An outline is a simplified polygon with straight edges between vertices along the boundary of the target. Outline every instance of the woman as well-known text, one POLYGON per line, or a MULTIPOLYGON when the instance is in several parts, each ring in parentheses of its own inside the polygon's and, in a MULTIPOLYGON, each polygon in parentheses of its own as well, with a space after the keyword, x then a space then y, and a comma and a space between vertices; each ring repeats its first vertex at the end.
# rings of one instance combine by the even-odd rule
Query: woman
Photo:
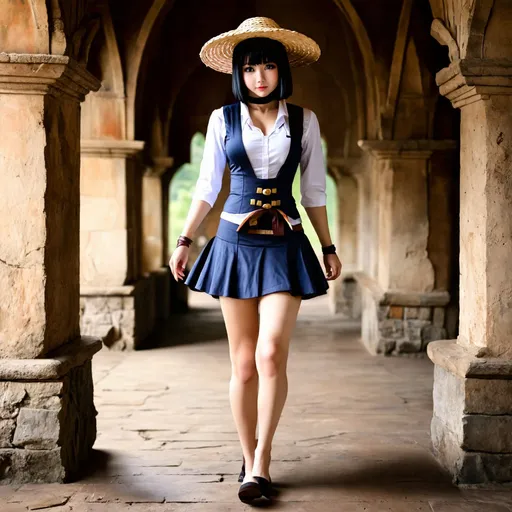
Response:
POLYGON ((316 43, 302 34, 280 28, 272 19, 251 17, 236 29, 213 38, 204 45, 200 55, 204 63, 218 71, 233 73, 232 84, 237 103, 215 110, 210 117, 202 163, 194 197, 185 225, 169 264, 175 280, 183 279, 192 290, 205 292, 219 299, 228 335, 232 372, 230 384, 230 402, 244 456, 238 496, 245 504, 262 496, 269 498, 272 494, 270 473, 271 445, 287 395, 286 367, 291 336, 302 299, 307 299, 327 293, 328 282, 340 276, 341 266, 330 237, 325 206, 325 173, 318 122, 314 113, 283 101, 293 93, 290 66, 306 65, 318 59, 320 51, 316 43), (217 234, 204 248, 185 280, 185 270, 193 235, 215 201, 220 190, 226 161, 230 167, 231 189, 222 212, 217 234), (320 240, 324 254, 325 276, 304 232, 291 190, 294 176, 299 164, 301 169, 301 200, 320 240))

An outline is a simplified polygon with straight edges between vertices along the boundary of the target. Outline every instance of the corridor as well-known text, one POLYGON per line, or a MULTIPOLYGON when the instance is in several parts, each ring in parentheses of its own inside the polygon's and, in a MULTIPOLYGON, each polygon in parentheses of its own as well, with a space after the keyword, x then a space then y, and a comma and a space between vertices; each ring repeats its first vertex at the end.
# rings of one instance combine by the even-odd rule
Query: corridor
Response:
MULTIPOLYGON (((506 512, 512 510, 512 492, 456 489, 431 454, 429 426, 432 415, 432 364, 427 357, 372 358, 359 342, 357 326, 340 322, 339 318, 329 314, 325 298, 304 302, 294 336, 289 363, 289 396, 274 443, 271 473, 280 493, 274 509, 298 512, 506 512)), ((169 332, 161 331, 157 349, 133 352, 114 352, 103 348, 94 358, 95 405, 98 410, 98 434, 90 472, 82 481, 65 485, 53 484, 0 487, 0 512, 49 509, 53 512, 153 512, 168 511, 227 512, 250 509, 237 500, 237 478, 241 456, 228 402, 229 367, 227 345, 217 301, 197 295, 192 298, 193 313, 172 318, 169 332)))

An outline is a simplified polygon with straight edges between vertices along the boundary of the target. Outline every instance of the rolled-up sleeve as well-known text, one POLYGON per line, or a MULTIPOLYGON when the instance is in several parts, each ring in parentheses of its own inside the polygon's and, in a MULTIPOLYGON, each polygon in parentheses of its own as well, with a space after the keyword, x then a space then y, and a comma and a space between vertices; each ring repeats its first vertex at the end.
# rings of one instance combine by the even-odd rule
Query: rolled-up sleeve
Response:
POLYGON ((226 164, 226 158, 224 145, 223 122, 223 114, 222 109, 217 109, 211 115, 208 124, 202 161, 201 161, 199 177, 197 181, 193 198, 205 201, 213 207, 222 186, 222 179, 226 164))
POLYGON ((326 206, 326 167, 322 150, 320 129, 317 117, 314 112, 308 111, 310 118, 302 139, 302 154, 300 163, 301 173, 301 204, 305 207, 326 206))

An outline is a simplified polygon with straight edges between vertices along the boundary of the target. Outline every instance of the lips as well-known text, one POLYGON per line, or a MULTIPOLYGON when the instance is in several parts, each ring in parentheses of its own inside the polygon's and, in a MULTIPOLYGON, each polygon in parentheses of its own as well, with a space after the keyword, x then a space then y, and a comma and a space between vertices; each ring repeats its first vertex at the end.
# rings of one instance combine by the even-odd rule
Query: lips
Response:
POLYGON ((263 86, 261 87, 257 87, 258 90, 264 90, 268 87, 267 86, 263 86))

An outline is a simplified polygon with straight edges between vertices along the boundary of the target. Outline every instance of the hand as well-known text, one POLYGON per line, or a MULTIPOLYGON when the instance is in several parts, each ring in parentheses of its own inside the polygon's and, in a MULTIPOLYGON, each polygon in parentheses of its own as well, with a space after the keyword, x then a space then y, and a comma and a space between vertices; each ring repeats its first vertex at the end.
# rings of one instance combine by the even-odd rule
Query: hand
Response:
POLYGON ((183 245, 176 248, 173 253, 169 262, 169 266, 171 270, 173 276, 176 281, 183 280, 185 279, 185 270, 189 255, 189 247, 183 245))
POLYGON ((324 264, 326 271, 326 280, 334 280, 340 276, 341 272, 342 266, 341 262, 336 254, 328 254, 323 256, 324 264))

